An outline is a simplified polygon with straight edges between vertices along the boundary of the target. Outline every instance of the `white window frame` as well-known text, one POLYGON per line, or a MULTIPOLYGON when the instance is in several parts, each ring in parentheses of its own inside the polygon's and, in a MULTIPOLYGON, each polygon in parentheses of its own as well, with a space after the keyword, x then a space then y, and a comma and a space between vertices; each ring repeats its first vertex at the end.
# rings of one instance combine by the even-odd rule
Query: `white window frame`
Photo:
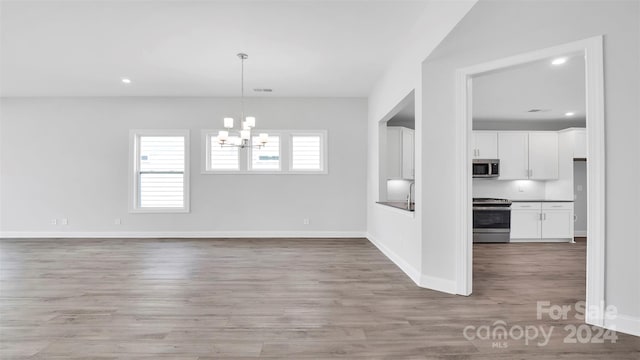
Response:
POLYGON ((328 134, 327 130, 280 130, 256 129, 252 132, 252 136, 265 132, 271 136, 278 135, 280 140, 280 170, 263 170, 251 168, 252 156, 252 150, 248 149, 239 151, 239 158, 240 170, 210 169, 210 147, 218 144, 212 144, 211 139, 219 133, 217 132, 224 129, 203 129, 201 132, 201 174, 216 175, 324 175, 328 174, 328 134), (321 136, 321 162, 322 170, 292 170, 292 136, 321 136))
POLYGON ((129 136, 129 213, 190 213, 190 151, 190 133, 188 129, 131 129, 129 136), (139 155, 140 143, 139 138, 146 136, 183 136, 185 140, 184 143, 184 157, 183 198, 183 208, 159 208, 140 207, 138 199, 139 195, 138 179, 139 175, 139 155))
POLYGON ((279 164, 278 169, 253 169, 253 153, 254 149, 252 148, 247 149, 246 154, 246 168, 248 173, 261 174, 282 174, 284 171, 283 166, 284 162, 283 160, 285 144, 283 144, 283 139, 287 136, 279 131, 256 131, 254 134, 252 131, 252 136, 257 136, 261 132, 267 132, 269 135, 269 137, 278 136, 279 140, 279 164))
POLYGON ((289 133, 288 141, 289 145, 289 164, 288 168, 290 174, 328 174, 327 167, 328 147, 327 130, 319 130, 317 131, 294 131, 289 133), (320 163, 321 169, 293 169, 293 142, 292 140, 294 136, 320 136, 320 157, 321 155, 320 163))
POLYGON ((212 136, 217 136, 218 132, 224 129, 203 129, 201 132, 201 144, 204 151, 201 157, 201 174, 237 174, 243 172, 243 164, 247 155, 240 151, 238 153, 238 159, 239 169, 212 169, 210 165, 211 163, 211 146, 219 146, 219 144, 212 144, 211 139, 212 136))

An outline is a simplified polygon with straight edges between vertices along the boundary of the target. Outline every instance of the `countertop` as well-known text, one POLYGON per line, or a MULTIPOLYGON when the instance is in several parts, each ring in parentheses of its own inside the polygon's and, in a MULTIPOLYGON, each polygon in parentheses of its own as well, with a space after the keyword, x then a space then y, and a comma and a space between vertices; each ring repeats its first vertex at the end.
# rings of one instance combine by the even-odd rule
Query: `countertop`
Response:
POLYGON ((376 203, 392 207, 403 210, 412 212, 415 211, 415 203, 411 203, 410 207, 407 207, 407 203, 402 201, 390 201, 386 202, 378 202, 376 203))
POLYGON ((560 200, 536 199, 530 199, 528 200, 510 200, 513 202, 575 202, 572 200, 560 200))

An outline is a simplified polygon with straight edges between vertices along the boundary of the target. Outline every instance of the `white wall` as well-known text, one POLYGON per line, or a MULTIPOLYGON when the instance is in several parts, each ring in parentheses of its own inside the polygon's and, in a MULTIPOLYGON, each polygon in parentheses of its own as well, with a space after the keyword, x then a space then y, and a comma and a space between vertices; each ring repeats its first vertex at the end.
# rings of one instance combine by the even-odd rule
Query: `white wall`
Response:
POLYGON ((147 234, 183 234, 193 236, 215 236, 254 235, 258 236, 306 234, 312 236, 363 236, 366 228, 366 193, 363 185, 366 181, 366 140, 363 136, 366 126, 366 99, 253 98, 247 100, 248 111, 256 116, 259 129, 328 129, 328 175, 204 175, 200 173, 201 149, 201 129, 221 127, 223 116, 232 115, 239 107, 238 99, 182 98, 139 98, 5 98, 0 101, 1 153, 1 204, 0 227, 3 236, 15 235, 49 234, 62 231, 65 237, 89 233, 98 236, 122 232, 143 236, 147 234), (187 214, 128 214, 128 199, 129 129, 184 128, 190 130, 191 150, 191 212, 187 214), (51 225, 50 220, 68 218, 69 225, 51 225), (114 218, 122 219, 122 225, 114 225, 114 218), (303 225, 303 218, 310 218, 310 225, 303 225))
POLYGON ((476 1, 475 0, 450 2, 431 2, 411 33, 406 34, 403 51, 397 54, 395 60, 376 83, 368 98, 368 154, 367 195, 367 228, 368 238, 375 244, 419 285, 447 290, 452 290, 451 284, 427 284, 421 273, 421 257, 420 224, 419 217, 423 210, 423 202, 417 202, 415 214, 377 204, 380 186, 379 168, 379 122, 385 118, 411 91, 415 90, 415 110, 416 124, 415 153, 416 173, 415 198, 420 200, 422 188, 421 176, 422 140, 419 134, 421 130, 422 104, 421 63, 455 25, 469 10, 476 1))
MULTIPOLYGON (((640 83, 629 79, 640 79, 639 36, 640 11, 638 2, 595 1, 591 2, 528 2, 480 1, 465 17, 423 64, 423 82, 422 105, 424 109, 421 131, 424 154, 438 154, 438 176, 429 176, 431 167, 422 167, 422 200, 432 204, 420 214, 422 223, 422 270, 424 274, 453 280, 455 276, 455 220, 454 199, 455 153, 455 104, 454 75, 456 69, 539 49, 583 39, 602 34, 605 38, 606 158, 606 211, 607 215, 606 246, 606 301, 617 308, 626 322, 640 324, 640 256, 639 206, 640 194, 637 184, 640 171, 638 138, 640 83)), ((423 158, 423 164, 433 162, 433 157, 423 158)))

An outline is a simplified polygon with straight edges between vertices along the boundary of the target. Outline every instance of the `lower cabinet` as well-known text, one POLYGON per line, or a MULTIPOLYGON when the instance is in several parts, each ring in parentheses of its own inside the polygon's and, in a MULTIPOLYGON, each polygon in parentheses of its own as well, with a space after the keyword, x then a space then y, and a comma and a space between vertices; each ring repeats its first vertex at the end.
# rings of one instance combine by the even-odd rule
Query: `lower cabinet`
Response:
POLYGON ((569 241, 573 239, 574 210, 572 202, 514 202, 511 207, 511 226, 510 237, 512 241, 550 241, 567 240, 569 241))

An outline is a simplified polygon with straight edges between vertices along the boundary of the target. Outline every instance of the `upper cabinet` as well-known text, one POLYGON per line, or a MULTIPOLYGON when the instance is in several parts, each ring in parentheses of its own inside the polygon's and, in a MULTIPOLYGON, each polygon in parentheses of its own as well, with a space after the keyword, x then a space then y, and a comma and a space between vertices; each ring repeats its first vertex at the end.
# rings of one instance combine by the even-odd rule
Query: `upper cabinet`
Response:
POLYGON ((529 179, 536 180, 545 180, 558 179, 558 136, 557 132, 529 132, 529 179))
POLYGON ((517 180, 521 179, 542 180, 550 180, 558 178, 558 134, 555 132, 529 132, 507 131, 505 132, 498 132, 498 157, 500 160, 500 180, 517 180))
POLYGON ((387 179, 407 179, 411 180, 415 178, 414 151, 414 147, 415 135, 414 130, 408 128, 395 126, 389 126, 387 129, 387 179))
POLYGON ((475 159, 498 159, 498 132, 494 131, 473 131, 473 140, 472 157, 475 159))
POLYGON ((499 148, 498 157, 500 160, 500 180, 504 180, 529 179, 529 172, 528 159, 529 153, 528 132, 498 132, 498 139, 499 148))
POLYGON ((402 177, 405 179, 414 179, 415 177, 414 155, 415 141, 415 131, 411 129, 403 128, 402 135, 402 177))
POLYGON ((572 135, 573 139, 573 159, 587 159, 587 136, 585 128, 573 128, 567 131, 572 135))

